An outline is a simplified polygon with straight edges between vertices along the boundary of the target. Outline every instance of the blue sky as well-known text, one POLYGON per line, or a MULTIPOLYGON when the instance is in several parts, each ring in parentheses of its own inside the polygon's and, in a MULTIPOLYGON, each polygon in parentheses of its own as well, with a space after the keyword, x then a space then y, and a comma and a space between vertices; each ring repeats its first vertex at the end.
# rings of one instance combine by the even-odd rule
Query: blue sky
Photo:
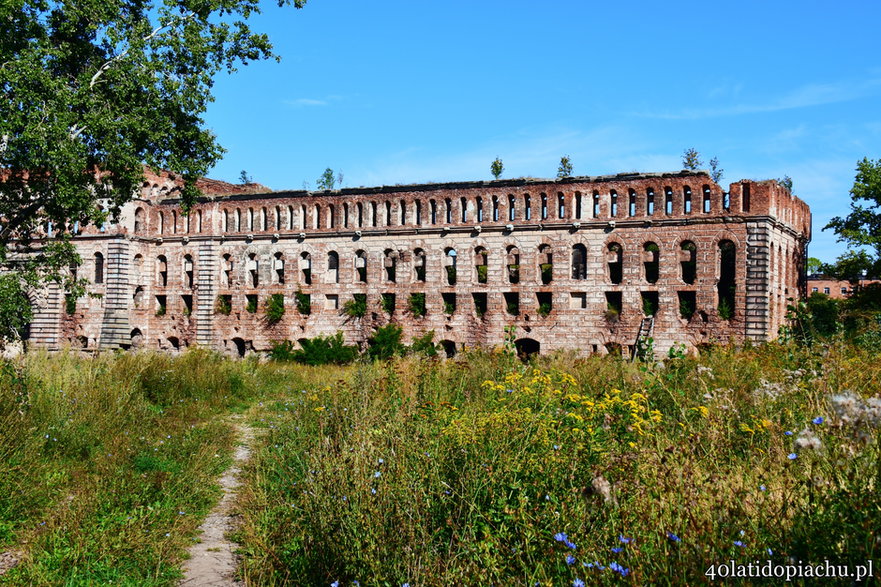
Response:
POLYGON ((795 192, 812 207, 815 231, 809 254, 830 262, 845 249, 831 233, 820 230, 832 216, 846 214, 857 159, 881 157, 881 2, 864 0, 833 5, 827 2, 605 2, 498 0, 385 0, 310 0, 304 10, 278 9, 271 1, 251 26, 269 34, 282 61, 255 63, 218 78, 206 122, 229 152, 210 176, 236 183, 241 169, 272 189, 301 189, 306 181, 313 187, 325 167, 342 170, 346 187, 436 181, 491 179, 489 164, 498 155, 505 163, 504 177, 554 177, 561 154, 569 154, 577 175, 680 170, 683 149, 694 146, 706 161, 716 155, 724 171, 723 185, 745 178, 762 179, 792 176, 795 192))

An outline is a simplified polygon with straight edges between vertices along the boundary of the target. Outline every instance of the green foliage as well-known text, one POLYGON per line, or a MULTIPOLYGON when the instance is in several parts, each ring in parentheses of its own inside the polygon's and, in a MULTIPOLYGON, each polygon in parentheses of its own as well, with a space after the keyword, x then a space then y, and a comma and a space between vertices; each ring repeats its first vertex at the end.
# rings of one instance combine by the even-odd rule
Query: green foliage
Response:
POLYGON ((499 179, 504 171, 504 166, 502 160, 497 156, 491 164, 491 173, 495 179, 499 179))
POLYGON ((284 295, 280 293, 274 293, 269 296, 266 301, 266 309, 265 318, 268 324, 272 325, 278 323, 283 317, 285 313, 284 295))
POLYGON ((344 304, 343 311, 347 316, 355 318, 360 318, 365 316, 367 312, 367 294, 353 294, 353 299, 348 301, 344 304))
POLYGON ((682 318, 689 320, 694 316, 695 310, 694 304, 690 301, 685 299, 679 299, 679 313, 682 318))
POLYGON ((426 315, 426 304, 425 293, 413 293, 409 296, 408 305, 409 312, 415 317, 422 317, 426 315))
POLYGON ((252 313, 252 314, 257 312, 258 304, 258 299, 257 295, 246 295, 246 304, 245 309, 248 313, 252 313))
POLYGON ((688 170, 698 170, 703 164, 700 158, 699 152, 693 148, 688 148, 683 152, 682 159, 683 169, 688 170))
POLYGON ((860 249, 851 249, 839 256, 834 264, 822 264, 819 269, 822 274, 835 279, 847 281, 855 285, 863 278, 875 278, 880 274, 881 266, 878 259, 874 259, 867 251, 860 249))
POLYGON ((508 264, 508 274, 510 283, 519 283, 519 278, 520 264, 508 264))
POLYGON ((791 192, 793 188, 793 182, 790 176, 786 175, 782 178, 779 178, 776 180, 779 185, 784 188, 791 192))
POLYGON ((547 284, 551 282, 553 278, 553 264, 549 263, 540 264, 540 268, 541 280, 543 284, 547 284))
POLYGON ((22 285, 22 280, 15 273, 0 274, 0 339, 11 340, 18 340, 31 320, 33 314, 30 302, 22 285))
POLYGON ((488 279, 488 266, 485 264, 481 265, 477 265, 476 267, 478 283, 487 283, 488 279))
POLYGON ((414 338, 409 350, 412 353, 423 355, 429 357, 435 357, 438 355, 437 348, 433 341, 435 336, 434 330, 430 330, 420 336, 414 338))
POLYGON ((254 183, 253 178, 248 174, 246 170, 242 170, 240 173, 239 180, 240 184, 246 185, 254 183))
POLYGON ((273 342, 269 355, 271 359, 280 362, 294 362, 307 365, 322 365, 331 364, 342 365, 350 363, 357 359, 359 353, 358 346, 345 344, 342 331, 332 336, 319 336, 309 339, 302 339, 300 343, 301 349, 295 349, 293 341, 286 341, 273 342))
POLYGON ((337 183, 341 184, 343 177, 341 171, 337 177, 332 168, 326 168, 320 177, 316 181, 317 189, 322 190, 333 190, 337 183))
POLYGON ((393 324, 389 324, 382 327, 378 328, 368 340, 367 355, 374 360, 387 360, 395 356, 401 356, 406 353, 406 348, 402 342, 403 330, 400 326, 393 324))
POLYGON ((724 170, 719 166, 719 161, 717 157, 713 157, 709 162, 710 172, 711 179, 718 184, 722 179, 724 170))
POLYGON ((455 311, 456 307, 454 302, 450 301, 444 300, 443 307, 444 305, 444 313, 448 315, 452 315, 455 311))
MULTIPOLYGON (((212 100, 213 77, 222 70, 231 72, 243 63, 275 57, 267 35, 250 30, 247 19, 261 10, 258 2, 247 0, 208 3, 101 0, 73 2, 22 0, 0 4, 0 88, 0 170, 0 218, 4 218, 0 241, 0 271, 21 273, 23 280, 66 280, 62 270, 73 259, 73 251, 62 243, 78 227, 106 222, 141 189, 145 167, 167 170, 184 184, 181 194, 185 208, 192 204, 199 193, 194 184, 221 158, 223 150, 203 120, 207 106, 212 100), (30 248, 33 235, 50 222, 58 240, 38 253, 30 248), (20 254, 34 253, 27 263, 38 270, 31 274, 20 262, 20 254), (16 241, 15 260, 10 256, 9 243, 16 241)), ((305 0, 281 0, 301 8, 305 0)))
POLYGON ((306 294, 298 290, 295 294, 295 301, 296 307, 299 313, 303 315, 307 315, 311 314, 311 294, 306 294))
POLYGON ((818 258, 812 257, 808 257, 806 264, 806 271, 808 275, 812 275, 820 272, 823 264, 818 258))
POLYGON ((455 285, 457 277, 457 270, 455 266, 446 266, 447 279, 448 285, 455 285))
POLYGON ((215 309, 215 313, 223 315, 230 315, 232 310, 231 295, 218 295, 216 300, 215 309))
POLYGON ((552 309, 552 304, 548 302, 541 302, 537 310, 537 314, 542 317, 546 317, 551 313, 552 309))
POLYGON ((396 300, 395 299, 395 294, 389 293, 385 293, 381 295, 381 304, 382 308, 386 313, 390 314, 394 313, 396 300))
POLYGON ((718 309, 718 314, 721 320, 730 321, 733 317, 733 308, 727 297, 723 297, 719 300, 718 309))
MULTIPOLYGON (((657 302, 652 298, 648 296, 642 296, 642 309, 645 316, 654 316, 657 312, 657 302)), ((721 309, 720 312, 721 315, 721 309)))
POLYGON ((65 313, 69 315, 75 314, 77 309, 77 298, 72 294, 65 294, 64 298, 65 300, 65 313))
POLYGON ((571 161, 568 155, 565 155, 561 157, 559 166, 557 172, 557 178, 567 178, 572 176, 573 168, 571 161))
POLYGON ((838 236, 838 240, 846 243, 852 248, 869 247, 875 252, 872 258, 874 276, 881 274, 881 158, 875 161, 865 158, 857 163, 857 171, 854 184, 850 192, 851 197, 850 212, 846 217, 834 217, 823 229, 833 229, 838 236))

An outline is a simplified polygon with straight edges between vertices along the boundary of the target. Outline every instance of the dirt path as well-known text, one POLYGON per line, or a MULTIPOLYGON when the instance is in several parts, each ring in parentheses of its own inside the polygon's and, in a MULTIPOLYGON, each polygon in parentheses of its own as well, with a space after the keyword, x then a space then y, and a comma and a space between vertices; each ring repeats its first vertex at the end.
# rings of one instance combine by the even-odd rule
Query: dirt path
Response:
POLYGON ((234 552, 235 544, 226 539, 226 535, 235 529, 236 522, 232 512, 237 490, 240 485, 239 475, 243 464, 249 459, 254 433, 243 421, 242 416, 234 416, 234 424, 239 436, 239 443, 235 450, 233 464, 224 473, 219 481, 223 494, 221 500, 209 514, 199 529, 201 541, 190 548, 190 559, 183 564, 184 579, 180 583, 180 587, 216 587, 239 586, 244 584, 234 578, 237 565, 237 558, 234 552))
POLYGON ((4 574, 8 571, 16 566, 20 562, 23 552, 18 550, 11 550, 9 551, 0 553, 0 575, 4 574))

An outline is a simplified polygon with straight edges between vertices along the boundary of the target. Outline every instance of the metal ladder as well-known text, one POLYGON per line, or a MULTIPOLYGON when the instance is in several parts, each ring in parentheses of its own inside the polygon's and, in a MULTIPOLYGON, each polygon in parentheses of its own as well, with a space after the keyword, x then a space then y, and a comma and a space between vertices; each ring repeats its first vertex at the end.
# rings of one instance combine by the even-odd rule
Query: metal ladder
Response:
POLYGON ((633 362, 640 353, 641 349, 641 345, 643 341, 651 336, 653 325, 654 317, 651 316, 643 318, 640 324, 634 346, 634 350, 631 356, 631 362, 633 362))

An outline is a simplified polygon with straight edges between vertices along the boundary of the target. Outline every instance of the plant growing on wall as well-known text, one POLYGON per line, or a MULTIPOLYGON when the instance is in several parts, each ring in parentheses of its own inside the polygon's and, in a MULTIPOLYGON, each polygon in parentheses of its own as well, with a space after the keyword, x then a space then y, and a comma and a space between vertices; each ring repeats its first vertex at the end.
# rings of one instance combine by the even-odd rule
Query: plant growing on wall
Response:
POLYGON ((311 294, 305 294, 298 290, 295 294, 295 299, 296 307, 299 313, 303 315, 307 315, 311 314, 311 294))
POLYGON ((557 173, 557 178, 566 178, 571 177, 573 171, 573 167, 570 159, 568 155, 561 156, 561 158, 557 173))
POLYGON ((216 301, 215 310, 217 314, 226 315, 230 315, 232 309, 231 300, 231 296, 225 295, 218 295, 216 301))
POLYGON ((252 313, 257 313, 257 306, 258 300, 256 295, 246 295, 246 306, 245 308, 247 312, 252 313))
POLYGON ((285 313, 284 298, 283 294, 279 293, 275 293, 270 295, 267 299, 266 304, 266 313, 265 315, 267 323, 271 325, 280 321, 283 317, 285 313))
POLYGON ((502 174, 504 170, 504 166, 502 161, 499 157, 495 157, 497 158, 491 163, 491 173, 495 179, 499 179, 502 174))
POLYGON ((381 295, 381 304, 382 308, 386 313, 391 314, 394 312, 395 306, 395 294, 389 293, 385 293, 381 295))
POLYGON ((367 294, 354 294, 353 299, 348 301, 344 304, 343 311, 346 315, 356 318, 360 318, 366 315, 367 311, 367 294))
POLYGON ((425 293, 412 293, 409 298, 408 308, 411 314, 415 317, 422 317, 426 315, 426 308, 425 293))

